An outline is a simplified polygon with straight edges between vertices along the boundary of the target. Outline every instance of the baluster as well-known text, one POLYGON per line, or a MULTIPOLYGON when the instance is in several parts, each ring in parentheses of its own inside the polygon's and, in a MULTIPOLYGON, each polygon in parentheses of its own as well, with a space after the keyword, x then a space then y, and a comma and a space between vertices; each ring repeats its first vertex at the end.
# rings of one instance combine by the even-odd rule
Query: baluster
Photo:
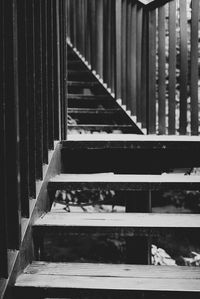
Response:
POLYGON ((122 42, 121 44, 122 38, 122 0, 116 0, 116 17, 115 15, 116 21, 116 99, 121 99, 122 97, 122 74, 121 76, 122 70, 122 42))
POLYGON ((175 134, 175 109, 176 85, 176 1, 174 0, 169 3, 169 109, 168 128, 169 126, 168 133, 171 134, 175 134))
POLYGON ((148 48, 148 100, 148 133, 151 134, 155 134, 156 132, 156 10, 150 10, 149 13, 149 19, 148 48))
POLYGON ((187 81, 188 75, 188 55, 187 44, 188 38, 187 27, 187 23, 186 0, 179 1, 180 5, 180 126, 179 131, 181 135, 185 135, 186 134, 187 126, 187 89, 188 79, 187 81))
POLYGON ((192 135, 198 135, 199 129, 198 117, 199 117, 198 96, 198 52, 199 24, 199 0, 192 0, 192 10, 191 31, 191 74, 190 78, 191 82, 190 84, 191 92, 191 131, 192 135))
POLYGON ((166 98, 166 91, 165 80, 166 82, 165 73, 165 59, 166 55, 165 34, 165 21, 166 23, 165 14, 165 6, 162 6, 158 8, 158 133, 164 135, 166 132, 166 115, 165 117, 166 111, 166 102, 165 104, 166 98))

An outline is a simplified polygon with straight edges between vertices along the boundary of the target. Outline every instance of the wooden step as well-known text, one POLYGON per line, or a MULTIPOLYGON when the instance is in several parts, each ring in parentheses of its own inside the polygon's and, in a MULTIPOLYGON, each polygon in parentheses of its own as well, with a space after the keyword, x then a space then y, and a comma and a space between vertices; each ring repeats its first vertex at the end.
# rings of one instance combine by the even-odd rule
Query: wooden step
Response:
POLYGON ((154 135, 132 134, 125 134, 121 135, 117 134, 113 134, 109 136, 109 140, 107 134, 95 134, 93 135, 70 135, 67 141, 62 141, 62 145, 64 146, 76 148, 92 148, 90 149, 99 148, 120 148, 143 149, 161 149, 164 151, 168 149, 184 150, 191 149, 195 152, 198 151, 200 152, 200 141, 199 137, 191 136, 164 136, 154 135))
POLYGON ((63 141, 62 146, 62 156, 63 160, 64 172, 77 173, 100 172, 112 172, 120 174, 161 174, 165 172, 170 173, 180 169, 180 170, 185 168, 187 174, 194 167, 200 167, 200 161, 199 157, 200 147, 200 142, 193 138, 171 138, 156 136, 152 136, 139 135, 140 131, 133 127, 137 135, 126 134, 110 135, 109 137, 104 134, 97 136, 78 136, 73 140, 73 136, 67 142, 63 141), (68 160, 76 162, 80 169, 78 172, 78 167, 74 168, 72 164, 68 163, 67 157, 71 157, 68 160))
POLYGON ((99 82, 95 81, 88 82, 82 81, 68 81, 67 83, 69 88, 70 87, 77 87, 86 88, 90 88, 94 87, 101 86, 99 82))
POLYGON ((200 216, 197 214, 171 214, 143 213, 66 213, 61 213, 54 210, 40 217, 34 224, 34 228, 42 227, 51 229, 56 227, 60 229, 65 228, 71 231, 82 232, 85 230, 90 229, 90 231, 97 232, 101 229, 104 233, 108 229, 112 229, 113 232, 119 232, 120 229, 125 230, 124 234, 129 235, 141 228, 146 229, 150 228, 153 229, 185 228, 200 228, 200 216))
MULTIPOLYGON (((196 293, 200 293, 200 272, 199 268, 187 267, 148 266, 142 265, 126 265, 79 263, 56 263, 34 262, 25 269, 25 271, 17 279, 15 286, 15 291, 18 295, 21 294, 21 298, 28 294, 41 291, 43 295, 54 297, 76 296, 81 294, 83 296, 99 294, 104 298, 109 295, 118 296, 112 298, 132 298, 130 292, 144 291, 142 292, 169 293, 176 292, 187 293, 191 292, 196 293), (128 293, 130 297, 127 297, 128 293)), ((151 298, 149 297, 141 297, 144 298, 151 298)), ((178 297, 180 295, 176 293, 178 297)))
POLYGON ((200 176, 189 176, 173 174, 159 175, 126 175, 104 174, 61 174, 54 177, 49 181, 48 186, 48 190, 61 190, 65 189, 68 190, 81 189, 88 190, 93 189, 100 190, 104 189, 113 190, 137 190, 139 191, 150 190, 200 190, 200 176))
POLYGON ((113 101, 113 98, 109 97, 111 96, 103 95, 94 95, 96 96, 92 95, 78 94, 68 94, 68 98, 70 99, 79 100, 89 100, 94 101, 98 100, 98 101, 102 100, 111 101, 109 100, 113 101))
POLYGON ((119 108, 108 109, 100 108, 95 108, 97 109, 91 108, 68 108, 68 113, 71 114, 109 114, 122 113, 122 110, 119 108))
POLYGON ((78 98, 68 98, 68 108, 75 108, 88 109, 86 108, 95 109, 101 108, 104 109, 113 109, 117 108, 118 109, 119 107, 116 102, 112 99, 111 100, 104 98, 106 99, 93 99, 87 98, 89 99, 83 98, 84 99, 78 98))
POLYGON ((120 131, 123 133, 133 133, 137 132, 138 129, 132 125, 118 125, 100 124, 78 124, 76 125, 68 125, 68 129, 71 130, 81 130, 93 132, 98 132, 102 131, 104 132, 111 133, 114 131, 120 131))

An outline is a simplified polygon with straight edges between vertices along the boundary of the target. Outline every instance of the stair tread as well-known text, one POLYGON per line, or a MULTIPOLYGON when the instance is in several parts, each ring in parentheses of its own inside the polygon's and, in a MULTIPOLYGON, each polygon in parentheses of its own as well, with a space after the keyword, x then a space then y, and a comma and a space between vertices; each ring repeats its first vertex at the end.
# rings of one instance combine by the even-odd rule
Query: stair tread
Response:
POLYGON ((51 179, 50 178, 50 182, 71 182, 69 181, 90 182, 126 182, 147 183, 145 184, 154 183, 189 183, 200 183, 200 176, 196 175, 186 176, 188 175, 180 174, 174 174, 152 175, 147 175, 121 174, 106 173, 100 174, 102 173, 88 174, 67 174, 64 173, 57 175, 51 179))
POLYGON ((119 108, 109 108, 111 109, 107 108, 108 109, 100 108, 94 108, 96 109, 92 108, 68 108, 68 113, 86 114, 100 114, 98 113, 107 114, 112 114, 122 112, 120 113, 124 112, 119 108))
POLYGON ((167 291, 195 292, 200 291, 200 272, 198 268, 190 267, 177 267, 136 265, 125 265, 82 263, 56 263, 34 262, 26 268, 23 274, 19 275, 15 284, 16 287, 34 287, 54 289, 69 289, 98 290, 119 290, 126 291, 130 290, 135 291, 139 290, 154 291, 160 291, 169 292, 167 291))
POLYGON ((91 228, 94 230, 100 228, 110 228, 118 230, 120 228, 128 229, 133 228, 200 228, 200 218, 198 214, 171 214, 143 213, 60 213, 55 210, 48 213, 44 215, 35 222, 34 226, 36 227, 40 226, 44 227, 63 227, 83 229, 84 228, 91 228))
POLYGON ((141 142, 139 141, 146 142, 156 142, 154 143, 161 142, 176 142, 174 143, 187 142, 189 145, 192 141, 193 142, 197 143, 200 147, 200 140, 199 136, 184 136, 162 135, 153 135, 133 134, 113 134, 109 136, 109 141, 107 134, 103 134, 99 135, 100 134, 92 135, 72 135, 67 139, 72 141, 73 137, 76 141, 100 141, 104 142, 117 141, 122 141, 141 142))
POLYGON ((68 81, 67 83, 69 87, 78 86, 83 87, 81 86, 85 87, 88 86, 86 87, 90 87, 99 86, 97 85, 101 86, 99 82, 95 81, 90 81, 92 82, 88 81, 90 82, 84 81, 68 81))
POLYGON ((68 98, 71 99, 84 99, 82 100, 86 99, 89 100, 87 99, 92 100, 98 100, 98 101, 102 99, 102 100, 106 100, 110 101, 108 100, 114 101, 114 99, 109 96, 103 95, 94 95, 96 96, 92 95, 76 94, 68 94, 68 98))

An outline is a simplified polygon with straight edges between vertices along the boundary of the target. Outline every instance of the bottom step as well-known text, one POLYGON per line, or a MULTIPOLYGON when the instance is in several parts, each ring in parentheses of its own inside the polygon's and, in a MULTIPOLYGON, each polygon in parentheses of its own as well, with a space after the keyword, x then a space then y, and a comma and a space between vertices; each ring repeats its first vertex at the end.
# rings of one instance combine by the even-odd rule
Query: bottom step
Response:
POLYGON ((77 293, 78 290, 86 294, 95 291, 106 291, 106 294, 118 291, 123 292, 126 298, 126 292, 135 292, 139 291, 160 293, 173 292, 187 293, 189 292, 198 294, 200 291, 200 269, 192 267, 168 266, 157 266, 110 264, 70 263, 58 263, 34 262, 25 269, 25 272, 18 277, 15 286, 15 291, 19 292, 24 299, 22 291, 40 289, 40 291, 48 290, 48 294, 43 293, 45 297, 51 297, 51 291, 57 290, 58 293, 52 293, 53 296, 73 296, 73 292, 77 293))

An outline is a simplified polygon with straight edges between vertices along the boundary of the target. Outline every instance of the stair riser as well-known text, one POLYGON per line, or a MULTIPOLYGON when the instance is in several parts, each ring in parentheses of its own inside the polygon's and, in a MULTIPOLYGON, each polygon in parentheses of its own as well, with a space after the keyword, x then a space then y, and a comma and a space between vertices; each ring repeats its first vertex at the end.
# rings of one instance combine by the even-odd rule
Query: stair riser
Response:
POLYGON ((159 149, 148 149, 119 149, 115 148, 111 149, 108 148, 104 149, 75 149, 77 148, 69 149, 65 147, 62 150, 62 158, 63 172, 70 173, 77 173, 110 172, 125 174, 160 174, 164 172, 169 172, 175 168, 181 168, 200 167, 199 152, 193 150, 159 149))

